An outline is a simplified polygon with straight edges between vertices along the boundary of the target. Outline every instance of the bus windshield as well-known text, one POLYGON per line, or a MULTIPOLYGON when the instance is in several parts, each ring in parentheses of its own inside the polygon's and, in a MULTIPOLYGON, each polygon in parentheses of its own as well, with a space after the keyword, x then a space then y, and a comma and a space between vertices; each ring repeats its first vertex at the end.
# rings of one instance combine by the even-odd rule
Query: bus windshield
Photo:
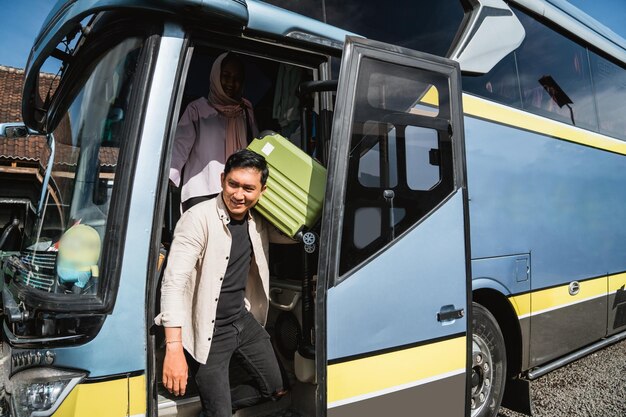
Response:
POLYGON ((117 177, 123 168, 118 165, 120 148, 123 148, 125 129, 136 67, 143 40, 139 38, 127 38, 104 53, 94 62, 83 85, 74 89, 75 93, 60 122, 48 140, 49 156, 44 166, 42 198, 38 205, 38 219, 32 235, 26 239, 19 255, 12 259, 14 281, 19 285, 42 292, 78 297, 98 294, 103 285, 100 272, 103 244, 107 230, 110 204, 117 177))

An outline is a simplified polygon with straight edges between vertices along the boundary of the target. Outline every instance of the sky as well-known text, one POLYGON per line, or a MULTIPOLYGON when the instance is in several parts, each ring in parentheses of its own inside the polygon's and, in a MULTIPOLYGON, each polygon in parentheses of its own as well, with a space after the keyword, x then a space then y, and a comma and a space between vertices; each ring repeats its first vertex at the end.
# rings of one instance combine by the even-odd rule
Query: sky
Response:
MULTIPOLYGON (((3 12, 3 23, 0 27, 0 65, 21 68, 25 67, 29 52, 43 22, 55 2, 54 0, 0 0, 0 8, 3 12)), ((585 12, 621 36, 626 39, 626 0, 567 0, 572 4, 585 12)))

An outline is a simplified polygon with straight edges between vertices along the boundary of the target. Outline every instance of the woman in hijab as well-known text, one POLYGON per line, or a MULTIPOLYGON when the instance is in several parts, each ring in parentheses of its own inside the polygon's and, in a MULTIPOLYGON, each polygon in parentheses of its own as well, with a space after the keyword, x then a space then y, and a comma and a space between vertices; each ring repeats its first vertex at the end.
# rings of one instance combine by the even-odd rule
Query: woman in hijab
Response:
POLYGON ((181 172, 182 176, 181 198, 183 211, 202 201, 215 197, 221 190, 220 174, 222 173, 226 159, 234 152, 247 146, 249 140, 258 134, 253 115, 251 102, 242 97, 244 78, 244 64, 234 53, 227 52, 220 55, 213 64, 210 75, 210 89, 209 96, 200 98, 189 104, 180 120, 176 130, 169 177, 171 183, 177 187, 181 185, 181 172))

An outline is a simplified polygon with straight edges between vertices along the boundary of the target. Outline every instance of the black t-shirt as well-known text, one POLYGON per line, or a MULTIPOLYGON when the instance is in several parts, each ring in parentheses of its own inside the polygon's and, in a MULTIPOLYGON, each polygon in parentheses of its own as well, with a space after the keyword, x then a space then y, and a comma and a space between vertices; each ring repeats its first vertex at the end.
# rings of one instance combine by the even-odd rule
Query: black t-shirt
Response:
POLYGON ((229 258, 229 262, 224 277, 217 307, 216 320, 216 326, 222 326, 231 323, 243 315, 245 308, 244 297, 245 299, 245 290, 253 252, 248 230, 248 220, 246 216, 243 220, 236 220, 231 218, 228 228, 231 234, 232 242, 229 258))

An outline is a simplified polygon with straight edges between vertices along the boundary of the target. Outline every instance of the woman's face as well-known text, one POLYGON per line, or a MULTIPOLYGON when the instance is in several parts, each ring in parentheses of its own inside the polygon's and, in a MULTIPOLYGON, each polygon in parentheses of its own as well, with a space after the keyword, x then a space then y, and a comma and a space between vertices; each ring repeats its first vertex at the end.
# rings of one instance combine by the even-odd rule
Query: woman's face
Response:
POLYGON ((244 73, 242 65, 236 61, 230 60, 222 61, 220 77, 222 88, 227 96, 236 100, 241 100, 244 77, 244 73))

